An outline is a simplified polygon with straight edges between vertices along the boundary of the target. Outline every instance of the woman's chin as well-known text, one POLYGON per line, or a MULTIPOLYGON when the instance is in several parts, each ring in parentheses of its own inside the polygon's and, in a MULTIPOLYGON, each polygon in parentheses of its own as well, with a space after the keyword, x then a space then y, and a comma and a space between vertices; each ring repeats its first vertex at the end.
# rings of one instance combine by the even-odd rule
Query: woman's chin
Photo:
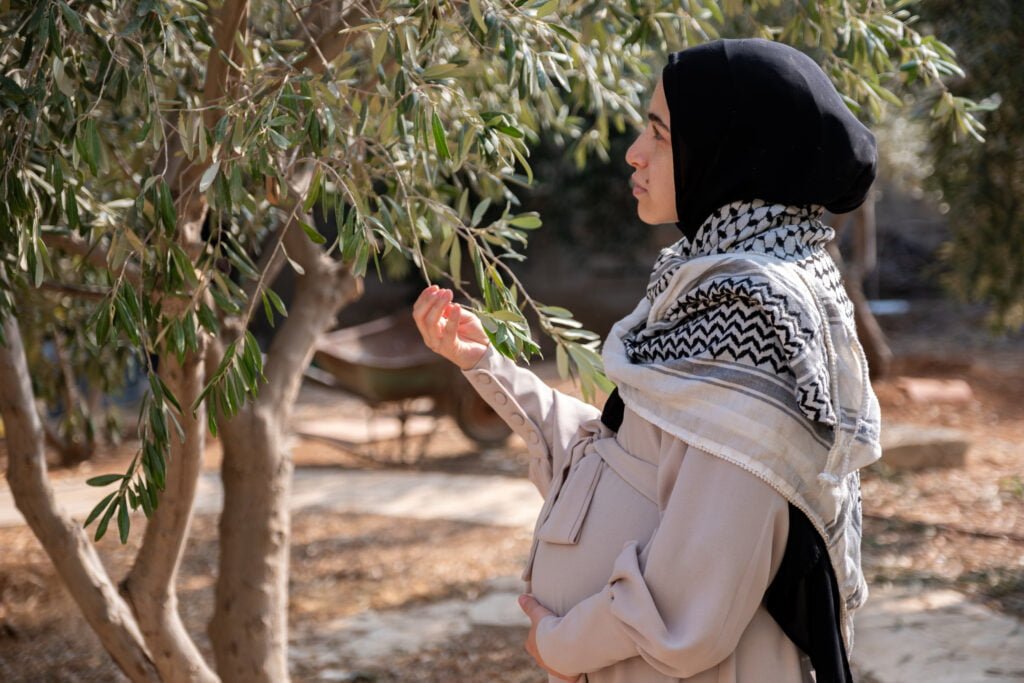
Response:
POLYGON ((663 216, 653 216, 643 211, 638 210, 637 214, 639 219, 644 223, 651 226, 656 226, 674 222, 674 220, 669 220, 663 216))

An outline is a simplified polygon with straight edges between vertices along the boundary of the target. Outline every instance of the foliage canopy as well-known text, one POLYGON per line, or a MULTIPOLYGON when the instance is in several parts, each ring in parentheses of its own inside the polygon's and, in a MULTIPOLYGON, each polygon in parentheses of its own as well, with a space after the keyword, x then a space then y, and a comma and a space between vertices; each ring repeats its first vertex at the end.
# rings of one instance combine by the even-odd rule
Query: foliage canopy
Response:
MULTIPOLYGON (((407 258, 430 280, 448 278, 472 300, 497 348, 511 357, 538 351, 523 312, 533 308, 545 332, 556 339, 559 371, 578 375, 586 392, 608 387, 596 350, 597 336, 583 329, 566 309, 537 302, 522 290, 507 262, 517 259, 541 217, 517 211, 517 189, 533 183, 529 144, 544 132, 566 147, 578 164, 606 153, 610 131, 643 124, 643 99, 664 53, 721 36, 760 36, 784 41, 810 52, 830 75, 852 109, 871 119, 907 94, 928 102, 932 117, 954 135, 981 135, 972 101, 951 95, 942 79, 962 74, 950 49, 934 36, 919 34, 904 0, 632 0, 615 4, 590 0, 424 0, 297 4, 296 0, 266 0, 248 5, 236 27, 216 20, 239 0, 206 3, 199 0, 2 0, 0 9, 0 230, 3 251, 0 314, 48 327, 35 338, 58 334, 96 369, 133 359, 151 368, 160 355, 197 353, 202 335, 221 335, 227 346, 199 401, 207 402, 210 430, 257 392, 262 378, 261 352, 246 326, 253 315, 287 316, 286 304, 268 287, 267 270, 276 253, 288 256, 281 236, 293 225, 360 276, 383 258, 407 258), (309 216, 316 209, 338 225, 338 238, 329 244, 309 216), (218 49, 218 30, 236 31, 230 51, 218 49)), ((100 537, 116 513, 122 540, 128 535, 129 507, 152 511, 163 483, 167 445, 184 409, 153 371, 140 422, 141 449, 127 472, 94 482, 119 485, 91 514, 100 537)))
POLYGON ((942 32, 956 48, 968 74, 951 85, 957 94, 979 100, 979 107, 989 109, 986 145, 958 145, 947 129, 933 131, 931 144, 935 173, 929 181, 940 190, 949 210, 953 239, 945 251, 948 285, 966 298, 991 304, 991 321, 996 328, 1009 329, 1024 327, 1024 206, 1020 199, 1024 194, 1024 71, 1007 64, 1008 57, 1019 52, 1020 36, 1024 30, 1024 6, 1007 0, 962 5, 944 0, 930 0, 922 5, 923 17, 942 32))

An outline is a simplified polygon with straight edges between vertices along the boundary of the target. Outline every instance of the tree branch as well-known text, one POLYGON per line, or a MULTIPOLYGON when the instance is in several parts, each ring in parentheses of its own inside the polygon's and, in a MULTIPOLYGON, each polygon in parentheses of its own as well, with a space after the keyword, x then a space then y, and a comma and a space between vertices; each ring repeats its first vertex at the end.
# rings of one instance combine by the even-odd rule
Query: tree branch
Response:
MULTIPOLYGON (((179 441, 175 433, 170 439, 170 452, 167 457, 166 487, 161 495, 160 504, 151 517, 134 564, 123 584, 123 591, 128 597, 147 642, 153 652, 156 665, 165 680, 215 683, 218 679, 206 663, 183 625, 178 611, 175 581, 188 535, 205 442, 205 411, 201 405, 194 418, 188 409, 177 415, 185 434, 185 441, 179 441)), ((203 388, 203 350, 188 354, 181 365, 173 353, 160 356, 160 377, 182 406, 191 406, 203 388)))
MULTIPOLYGON (((205 447, 206 423, 202 405, 194 418, 188 410, 177 416, 186 435, 183 442, 171 437, 166 478, 166 490, 147 527, 141 549, 123 586, 150 646, 156 654, 156 665, 167 680, 213 682, 219 679, 206 663, 183 625, 177 606, 175 580, 189 532, 195 495, 205 447)), ((238 34, 245 32, 248 0, 225 0, 214 23, 215 45, 210 54, 203 93, 205 125, 212 127, 216 122, 216 106, 229 96, 229 58, 237 54, 235 43, 238 34)), ((197 191, 199 177, 209 165, 209 161, 200 163, 185 162, 168 181, 178 205, 178 240, 185 252, 193 258, 202 250, 202 228, 208 209, 205 196, 197 191)), ((181 364, 171 352, 160 356, 160 377, 182 405, 192 405, 202 390, 205 375, 203 364, 205 353, 202 349, 196 353, 188 353, 181 364)), ((177 154, 168 146, 166 155, 177 154)))
POLYGON ((93 300, 101 300, 106 298, 110 294, 109 290, 51 281, 47 280, 42 282, 39 288, 45 291, 72 296, 77 298, 93 300))
MULTIPOLYGON (((60 250, 70 254, 81 256, 85 262, 100 270, 109 270, 108 253, 106 249, 101 249, 98 244, 91 244, 75 235, 50 232, 42 232, 42 239, 48 248, 60 250)), ((123 270, 125 278, 132 284, 138 287, 142 287, 142 273, 136 264, 126 263, 123 270)))
POLYGON ((316 54, 325 70, 329 66, 329 61, 321 51, 307 24, 305 19, 292 0, 286 0, 286 2, 298 21, 301 29, 310 42, 312 49, 312 54, 316 54))
POLYGON ((237 62, 238 50, 235 44, 236 35, 243 29, 249 6, 248 0, 225 0, 220 12, 216 20, 214 33, 215 47, 210 52, 203 92, 203 99, 205 107, 204 118, 207 126, 212 127, 216 122, 216 111, 210 106, 221 102, 229 93, 230 64, 223 55, 228 55, 232 62, 237 62))
POLYGON ((46 473, 43 428, 35 407, 23 345, 17 321, 11 316, 3 321, 3 330, 8 346, 0 346, 0 413, 5 426, 9 460, 7 478, 17 506, 50 558, 68 591, 79 606, 86 619, 116 663, 132 681, 160 681, 159 676, 134 617, 111 581, 94 547, 80 525, 58 507, 46 473))
MULTIPOLYGON (((231 66, 225 55, 233 62, 237 62, 238 50, 235 43, 237 34, 247 34, 246 18, 249 6, 249 0, 225 0, 217 17, 213 19, 215 44, 209 53, 203 90, 203 120, 206 127, 211 128, 218 122, 217 106, 231 97, 231 66)), ((187 189, 193 187, 212 159, 198 163, 185 159, 182 154, 180 137, 176 133, 169 136, 163 153, 157 164, 168 163, 168 171, 165 179, 179 201, 187 189)), ((179 217, 184 216, 187 221, 202 221, 205 216, 206 205, 205 198, 197 194, 191 196, 179 213, 179 217)), ((173 124, 167 123, 167 128, 173 128, 173 124)))
POLYGON ((338 310, 362 295, 362 280, 353 276, 349 266, 332 260, 313 243, 299 226, 297 217, 288 224, 283 244, 288 253, 306 272, 296 278, 295 295, 290 305, 288 318, 276 334, 268 351, 264 369, 267 382, 261 389, 257 401, 264 406, 291 406, 298 391, 303 371, 310 361, 316 339, 331 325, 338 310))
POLYGON ((275 336, 267 355, 264 371, 267 381, 256 400, 263 406, 290 406, 297 394, 303 371, 310 361, 315 340, 333 321, 334 316, 341 308, 360 297, 363 291, 362 280, 352 275, 350 267, 332 259, 310 240, 298 224, 300 220, 311 220, 308 216, 300 215, 297 204, 306 193, 313 176, 312 165, 304 164, 291 176, 288 199, 280 208, 289 212, 289 220, 284 226, 282 248, 305 272, 296 278, 295 294, 291 303, 287 320, 275 336))
MULTIPOLYGON (((868 262, 863 254, 856 254, 852 264, 845 263, 838 246, 838 240, 834 240, 828 244, 827 248, 840 271, 845 289, 854 309, 856 332, 867 359, 871 379, 876 380, 886 376, 891 365, 893 354, 885 334, 872 312, 864 290, 863 279, 864 275, 863 264, 868 262)), ((869 193, 863 205, 850 214, 844 219, 843 228, 850 227, 858 231, 869 229, 873 231, 874 227, 867 228, 862 224, 867 221, 874 221, 874 195, 869 193)))
POLYGON ((345 50, 355 34, 345 30, 352 27, 358 19, 364 19, 372 16, 376 8, 373 2, 365 4, 354 2, 345 12, 340 20, 320 35, 305 57, 295 64, 295 69, 301 71, 307 68, 316 73, 320 73, 345 50))
POLYGON ((281 221, 263 245, 257 265, 256 272, 262 274, 259 279, 250 280, 244 288, 245 300, 251 301, 259 294, 261 290, 270 287, 280 272, 286 260, 281 246, 284 233, 289 226, 289 221, 281 221))
POLYGON ((285 227, 282 244, 306 272, 296 278, 295 293, 289 305, 289 315, 275 335, 264 366, 267 383, 260 388, 259 397, 222 425, 224 506, 220 522, 221 551, 216 592, 216 609, 209 628, 221 674, 225 680, 250 680, 256 683, 274 683, 287 678, 287 578, 289 518, 288 497, 292 465, 284 440, 288 420, 317 337, 332 324, 338 310, 361 293, 361 279, 353 277, 348 268, 332 260, 307 238, 294 211, 285 227), (253 661, 261 664, 258 672, 253 671, 253 661))

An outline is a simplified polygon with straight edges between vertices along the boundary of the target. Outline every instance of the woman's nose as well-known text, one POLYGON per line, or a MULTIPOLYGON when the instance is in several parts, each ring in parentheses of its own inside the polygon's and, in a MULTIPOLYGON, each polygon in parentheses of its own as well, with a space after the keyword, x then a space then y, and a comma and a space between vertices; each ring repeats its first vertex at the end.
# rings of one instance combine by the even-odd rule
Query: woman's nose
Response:
POLYGON ((626 163, 635 168, 640 168, 645 164, 645 160, 643 152, 641 148, 641 138, 638 137, 627 150, 625 157, 626 163))

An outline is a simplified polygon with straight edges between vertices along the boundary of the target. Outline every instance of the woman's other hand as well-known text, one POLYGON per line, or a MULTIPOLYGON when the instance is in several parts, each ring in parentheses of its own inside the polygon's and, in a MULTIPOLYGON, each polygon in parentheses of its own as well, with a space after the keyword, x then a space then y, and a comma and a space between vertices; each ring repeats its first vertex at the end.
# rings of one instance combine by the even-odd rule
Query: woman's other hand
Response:
POLYGON ((431 285, 421 293, 413 307, 413 317, 426 346, 464 370, 472 368, 483 355, 490 343, 478 317, 457 304, 452 303, 453 294, 452 290, 440 288, 436 285, 431 285))
POLYGON ((526 651, 532 656, 537 664, 551 676, 557 679, 575 683, 581 679, 581 675, 569 675, 558 672, 547 666, 540 656, 536 641, 536 631, 541 620, 548 616, 557 616, 538 602, 532 595, 524 594, 519 597, 518 601, 521 608, 531 620, 531 626, 525 646, 526 651))

